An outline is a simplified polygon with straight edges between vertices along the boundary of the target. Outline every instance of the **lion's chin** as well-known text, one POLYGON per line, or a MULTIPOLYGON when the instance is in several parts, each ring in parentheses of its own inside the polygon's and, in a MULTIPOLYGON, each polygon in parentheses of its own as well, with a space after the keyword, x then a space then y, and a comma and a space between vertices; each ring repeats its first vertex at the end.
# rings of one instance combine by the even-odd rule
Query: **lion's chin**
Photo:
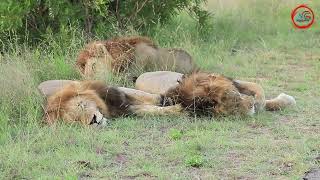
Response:
POLYGON ((109 119, 103 118, 99 121, 99 122, 91 124, 90 125, 90 126, 97 127, 103 127, 107 126, 109 121, 107 120, 109 119))
POLYGON ((248 112, 247 114, 250 116, 253 116, 255 113, 255 106, 252 106, 252 107, 248 112))

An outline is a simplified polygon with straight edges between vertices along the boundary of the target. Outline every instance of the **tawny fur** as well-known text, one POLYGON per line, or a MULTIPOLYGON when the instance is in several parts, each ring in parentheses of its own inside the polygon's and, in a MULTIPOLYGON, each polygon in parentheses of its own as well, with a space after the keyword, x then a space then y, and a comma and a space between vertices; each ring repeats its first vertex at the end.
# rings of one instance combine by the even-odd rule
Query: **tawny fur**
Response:
POLYGON ((89 124, 90 119, 87 118, 87 114, 93 112, 88 112, 87 105, 94 106, 102 113, 104 117, 109 118, 120 116, 129 113, 128 107, 130 103, 126 97, 125 94, 115 88, 110 88, 100 82, 94 81, 88 81, 86 82, 73 82, 52 95, 47 99, 47 105, 45 109, 45 121, 50 124, 53 123, 59 119, 63 119, 66 121, 80 121, 85 124, 89 124), (85 117, 78 117, 83 109, 85 117))
POLYGON ((171 89, 164 95, 166 98, 175 103, 179 103, 189 111, 200 112, 207 112, 211 113, 215 115, 243 115, 252 114, 252 110, 254 105, 254 99, 250 96, 239 93, 238 89, 234 85, 232 80, 221 75, 212 74, 208 73, 196 72, 182 79, 178 86, 171 89))
MULTIPOLYGON (((182 109, 180 105, 177 105, 165 107, 160 107, 162 96, 148 93, 137 90, 126 88, 107 87, 104 83, 97 81, 71 81, 70 83, 59 89, 47 98, 47 103, 45 110, 44 120, 49 124, 53 124, 60 119, 69 122, 79 122, 83 124, 88 125, 95 123, 99 124, 110 118, 133 114, 143 116, 147 114, 162 115, 174 115, 181 114, 182 109)), ((54 81, 54 82, 43 83, 46 84, 53 85, 52 83, 62 84, 54 81)))
MULTIPOLYGON (((276 98, 269 100, 265 100, 264 93, 262 87, 255 83, 240 81, 235 81, 218 74, 195 72, 188 76, 184 77, 179 81, 178 85, 168 90, 164 95, 154 94, 128 88, 120 88, 108 87, 103 83, 96 81, 72 81, 63 87, 54 88, 56 92, 44 93, 51 94, 48 98, 44 117, 47 123, 51 124, 55 122, 59 119, 69 122, 80 122, 87 125, 97 122, 102 122, 107 119, 124 115, 135 114, 142 116, 147 114, 158 115, 179 115, 183 114, 183 110, 199 113, 203 113, 217 115, 251 115, 257 110, 280 110, 288 106, 295 105, 295 99, 292 97, 283 93, 276 98), (159 107, 164 104, 166 107, 159 107)), ((48 90, 45 84, 55 87, 53 84, 62 85, 62 82, 51 81, 47 83, 43 83, 39 88, 44 91, 48 90)))
POLYGON ((258 111, 265 110, 270 111, 274 111, 281 110, 289 106, 293 106, 297 104, 296 103, 295 98, 291 96, 284 93, 281 93, 280 95, 275 98, 268 100, 266 100, 263 88, 258 84, 251 82, 236 80, 235 79, 234 84, 236 86, 240 93, 252 96, 255 98, 255 109, 258 111))
POLYGON ((132 77, 138 76, 143 71, 168 70, 172 70, 183 73, 190 73, 197 68, 191 55, 184 50, 175 48, 162 48, 158 47, 149 38, 140 36, 134 36, 132 37, 123 37, 111 39, 104 41, 99 41, 89 42, 84 49, 80 51, 76 64, 82 75, 87 79, 93 79, 107 76, 110 73, 114 73, 125 72, 132 77))
POLYGON ((135 82, 135 88, 149 93, 160 94, 164 94, 169 89, 178 85, 178 80, 180 80, 183 76, 183 74, 175 72, 167 71, 157 71, 155 72, 148 72, 144 73, 137 78, 135 82))
POLYGON ((154 48, 145 44, 139 44, 136 48, 135 56, 137 61, 133 65, 133 70, 143 70, 146 72, 159 71, 159 70, 163 71, 170 70, 175 72, 184 73, 189 73, 198 69, 192 57, 189 53, 182 49, 174 48, 154 48))
POLYGON ((138 44, 144 44, 151 47, 156 48, 156 46, 153 41, 146 37, 138 36, 131 37, 127 37, 115 38, 104 41, 95 41, 90 43, 79 53, 76 64, 80 71, 84 76, 91 76, 94 72, 94 64, 88 64, 93 59, 97 61, 95 67, 102 66, 107 66, 102 68, 104 68, 116 73, 121 72, 127 69, 135 60, 135 49, 138 44))
POLYGON ((281 93, 280 95, 275 98, 270 100, 266 100, 266 104, 265 109, 269 111, 273 111, 282 110, 287 107, 290 106, 296 105, 296 103, 295 99, 291 96, 284 93, 281 93))
POLYGON ((264 91, 262 87, 255 83, 230 79, 221 75, 200 72, 196 72, 184 78, 179 82, 179 85, 168 90, 165 94, 165 96, 169 104, 175 103, 179 103, 189 111, 202 112, 210 112, 214 114, 222 114, 227 115, 231 114, 238 115, 243 115, 247 114, 251 115, 256 111, 266 110, 271 111, 280 110, 296 104, 295 100, 293 97, 283 93, 274 99, 268 100, 265 99, 264 91))

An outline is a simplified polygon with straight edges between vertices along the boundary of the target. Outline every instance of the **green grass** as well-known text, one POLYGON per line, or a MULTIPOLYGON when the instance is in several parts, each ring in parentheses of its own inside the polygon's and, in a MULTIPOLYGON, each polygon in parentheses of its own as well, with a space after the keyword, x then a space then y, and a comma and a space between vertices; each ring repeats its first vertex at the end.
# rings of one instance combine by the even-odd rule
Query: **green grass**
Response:
MULTIPOLYGON (((39 47, 28 47, 12 42, 5 53, 0 56, 0 179, 50 179, 107 178, 130 179, 134 178, 147 179, 194 179, 198 177, 208 179, 300 179, 306 170, 320 166, 320 162, 316 160, 320 153, 320 29, 317 21, 311 29, 305 30, 293 29, 290 19, 291 10, 296 6, 298 1, 218 1, 211 0, 207 9, 214 11, 213 27, 205 39, 197 32, 193 20, 182 14, 167 26, 160 26, 150 33, 161 46, 184 48, 192 54, 200 67, 208 71, 221 73, 239 79, 257 82, 264 87, 267 97, 273 97, 284 91, 297 99, 297 107, 278 112, 263 112, 245 119, 234 118, 154 117, 133 117, 116 119, 106 128, 98 129, 60 123, 52 127, 45 126, 41 122, 43 100, 36 88, 40 82, 51 79, 81 79, 74 67, 75 58, 84 41, 77 33, 70 31, 68 39, 48 37, 39 47), (248 2, 253 2, 249 7, 248 2)), ((319 20, 320 3, 309 2, 319 20)), ((117 84, 126 83, 121 80, 117 84)))

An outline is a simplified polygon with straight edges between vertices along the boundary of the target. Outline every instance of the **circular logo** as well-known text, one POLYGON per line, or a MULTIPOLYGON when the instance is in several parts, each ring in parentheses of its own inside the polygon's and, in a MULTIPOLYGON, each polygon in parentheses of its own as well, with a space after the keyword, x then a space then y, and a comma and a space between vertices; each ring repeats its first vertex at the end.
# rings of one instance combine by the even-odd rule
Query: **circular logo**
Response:
POLYGON ((291 14, 291 18, 294 25, 296 27, 300 29, 305 29, 311 27, 314 22, 314 14, 312 10, 312 9, 307 6, 303 4, 301 5, 300 5, 293 10, 291 14))

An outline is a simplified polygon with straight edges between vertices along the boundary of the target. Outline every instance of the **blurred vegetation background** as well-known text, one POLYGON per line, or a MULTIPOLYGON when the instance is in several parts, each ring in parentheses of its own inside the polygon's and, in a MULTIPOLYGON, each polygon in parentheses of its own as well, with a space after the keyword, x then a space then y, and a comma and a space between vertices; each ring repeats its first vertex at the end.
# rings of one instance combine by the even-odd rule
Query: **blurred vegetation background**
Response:
POLYGON ((21 42, 25 42, 33 44, 38 43, 49 35, 54 35, 58 33, 63 34, 71 28, 76 29, 81 32, 87 37, 99 36, 101 38, 123 33, 127 32, 128 30, 133 29, 138 32, 145 34, 159 24, 166 24, 174 17, 185 10, 198 22, 200 27, 205 25, 210 14, 200 6, 207 0, 26 0, 20 1, 4 0, 0 2, 0 35, 2 40, 14 37, 18 37, 21 42))

